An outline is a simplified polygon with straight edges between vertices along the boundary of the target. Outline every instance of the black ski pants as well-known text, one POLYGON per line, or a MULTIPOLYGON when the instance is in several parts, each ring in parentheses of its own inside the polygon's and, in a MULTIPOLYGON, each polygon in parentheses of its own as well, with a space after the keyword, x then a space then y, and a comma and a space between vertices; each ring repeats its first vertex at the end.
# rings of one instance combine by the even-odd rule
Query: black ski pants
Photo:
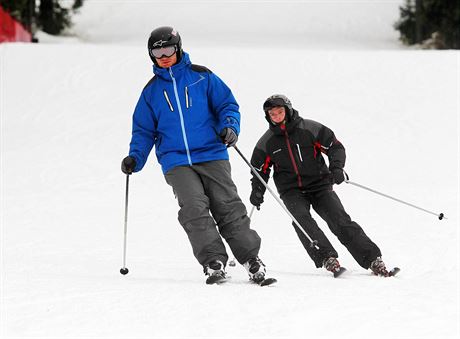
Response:
POLYGON ((214 260, 221 260, 225 266, 228 258, 221 236, 225 239, 238 262, 242 264, 252 258, 257 256, 260 248, 261 240, 255 230, 250 229, 250 220, 247 215, 247 211, 237 192, 237 189, 231 177, 231 167, 228 159, 195 164, 191 166, 177 166, 165 174, 166 182, 172 187, 180 208, 177 218, 187 234, 193 250, 194 255, 200 264, 204 266, 214 260))
POLYGON ((346 212, 339 198, 332 188, 330 188, 314 192, 306 192, 299 189, 292 189, 280 196, 288 209, 296 219, 311 239, 318 241, 318 249, 312 248, 307 238, 294 222, 293 225, 300 240, 317 267, 322 267, 324 259, 331 257, 338 257, 337 251, 333 247, 310 213, 310 206, 312 206, 316 213, 325 221, 332 232, 347 249, 360 266, 366 269, 370 267, 371 262, 379 256, 382 256, 380 250, 374 242, 368 237, 360 226, 356 222, 352 221, 350 217, 346 212))

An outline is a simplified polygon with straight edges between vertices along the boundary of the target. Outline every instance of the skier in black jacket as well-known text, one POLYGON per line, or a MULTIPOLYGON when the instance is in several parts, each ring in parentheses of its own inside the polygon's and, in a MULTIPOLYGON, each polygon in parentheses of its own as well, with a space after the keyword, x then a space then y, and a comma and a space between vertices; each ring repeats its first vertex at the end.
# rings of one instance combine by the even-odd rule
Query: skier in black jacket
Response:
MULTIPOLYGON (((274 171, 273 178, 281 198, 288 209, 312 240, 317 240, 317 248, 311 246, 307 238, 294 222, 293 225, 300 240, 317 267, 323 267, 332 272, 340 272, 340 265, 337 259, 338 254, 310 214, 310 205, 322 219, 324 219, 333 233, 348 250, 359 264, 366 269, 371 269, 374 274, 387 277, 389 274, 381 257, 381 250, 369 238, 358 224, 351 219, 344 209, 339 198, 332 188, 333 184, 341 184, 345 179, 344 165, 346 157, 344 147, 336 138, 332 130, 317 122, 301 118, 285 95, 276 94, 269 97, 263 105, 266 119, 269 123, 269 129, 259 140, 252 154, 251 163, 265 181, 268 181, 272 166, 274 171), (328 168, 322 154, 326 154, 329 162, 328 168)), ((264 200, 265 187, 255 175, 253 175, 250 202, 259 209, 264 200)))

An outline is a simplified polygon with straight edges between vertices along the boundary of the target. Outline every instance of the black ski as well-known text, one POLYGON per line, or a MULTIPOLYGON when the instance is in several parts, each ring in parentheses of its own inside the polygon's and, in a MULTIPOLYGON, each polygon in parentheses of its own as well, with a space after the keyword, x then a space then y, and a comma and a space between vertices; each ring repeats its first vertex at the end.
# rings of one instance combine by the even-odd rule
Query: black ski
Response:
MULTIPOLYGON (((206 284, 211 285, 215 285, 213 284, 219 285, 225 283, 229 280, 230 276, 214 275, 210 275, 206 280, 206 284)), ((278 280, 274 278, 267 278, 257 282, 250 280, 251 283, 256 284, 260 286, 267 286, 275 284, 278 280)))
POLYGON ((340 268, 338 270, 333 272, 334 279, 335 278, 337 278, 340 277, 346 270, 347 272, 346 268, 342 267, 338 267, 340 268))
POLYGON ((227 280, 228 279, 224 276, 220 275, 210 275, 206 280, 206 284, 210 285, 217 284, 221 284, 226 282, 227 280))
POLYGON ((398 274, 400 270, 400 268, 396 267, 395 267, 389 271, 389 275, 387 276, 391 277, 394 276, 398 274))
POLYGON ((387 274, 380 274, 372 273, 376 276, 385 277, 391 277, 396 275, 400 272, 400 268, 396 267, 394 267, 394 268, 387 272, 387 274))
POLYGON ((269 286, 276 283, 277 281, 277 279, 273 278, 266 278, 260 282, 258 282, 258 285, 261 286, 269 286))

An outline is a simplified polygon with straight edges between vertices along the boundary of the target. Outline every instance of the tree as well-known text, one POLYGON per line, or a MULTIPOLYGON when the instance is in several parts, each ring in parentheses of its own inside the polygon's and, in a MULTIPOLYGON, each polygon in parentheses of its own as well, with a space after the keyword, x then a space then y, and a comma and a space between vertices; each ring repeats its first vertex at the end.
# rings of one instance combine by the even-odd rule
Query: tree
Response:
POLYGON ((71 25, 71 21, 68 9, 62 7, 57 0, 41 0, 40 3, 37 23, 40 28, 45 32, 52 35, 59 35, 63 30, 71 25))
POLYGON ((405 43, 411 45, 421 43, 431 38, 436 38, 439 42, 438 46, 443 46, 446 48, 460 49, 460 0, 406 0, 405 5, 400 7, 400 19, 395 23, 395 28, 400 31, 401 36, 400 39, 405 43))
POLYGON ((58 0, 39 0, 38 11, 37 11, 35 6, 36 0, 0 0, 0 5, 16 19, 25 25, 25 27, 32 32, 35 28, 40 29, 49 34, 58 35, 66 28, 70 27, 72 25, 71 16, 74 13, 83 5, 84 0, 74 0, 72 7, 68 8, 63 7, 58 0))

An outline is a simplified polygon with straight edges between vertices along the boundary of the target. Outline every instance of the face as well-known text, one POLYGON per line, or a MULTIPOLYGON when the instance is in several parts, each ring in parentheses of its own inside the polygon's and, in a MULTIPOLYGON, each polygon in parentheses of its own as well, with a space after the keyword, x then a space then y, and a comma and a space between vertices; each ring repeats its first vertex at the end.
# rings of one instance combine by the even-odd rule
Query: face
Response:
POLYGON ((177 53, 175 53, 169 57, 164 56, 160 58, 155 58, 156 62, 158 63, 159 67, 164 68, 168 68, 176 64, 177 60, 177 53))
POLYGON ((268 113, 272 122, 276 124, 278 124, 284 121, 286 113, 285 112, 285 108, 283 107, 277 106, 279 107, 275 107, 269 110, 268 113))

